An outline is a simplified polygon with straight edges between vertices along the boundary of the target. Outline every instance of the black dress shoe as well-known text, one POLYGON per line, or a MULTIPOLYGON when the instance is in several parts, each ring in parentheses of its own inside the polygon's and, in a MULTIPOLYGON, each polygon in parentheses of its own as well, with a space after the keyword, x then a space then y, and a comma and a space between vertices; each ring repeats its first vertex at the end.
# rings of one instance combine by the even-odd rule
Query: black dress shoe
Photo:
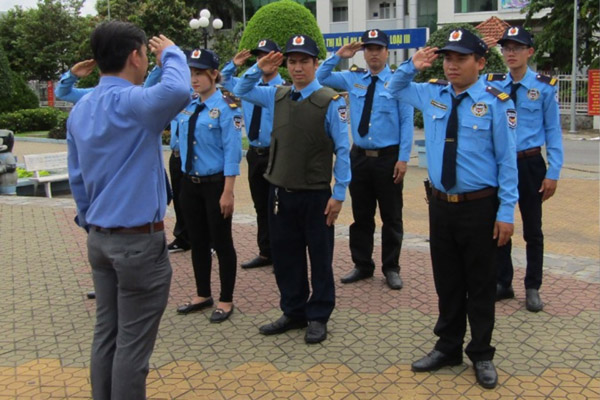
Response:
POLYGON ((322 322, 316 321, 309 321, 307 330, 305 336, 305 342, 308 344, 314 344, 319 343, 325 340, 327 336, 327 324, 322 322))
POLYGON ((392 271, 390 271, 385 273, 386 281, 387 284, 390 289, 396 290, 400 290, 403 286, 403 282, 398 272, 392 271))
POLYGON ((499 301, 505 299, 510 299, 515 297, 514 291, 512 287, 512 286, 505 287, 498 283, 496 287, 496 301, 499 301))
POLYGON ((543 308, 543 303, 539 295, 539 291, 536 289, 526 289, 526 310, 533 312, 540 312, 543 308))
POLYGON ((212 314, 210 318, 210 322, 213 323, 220 323, 228 319, 231 314, 233 313, 234 308, 232 305, 231 311, 227 312, 220 308, 215 309, 212 314))
POLYGON ((248 269, 272 265, 273 263, 271 258, 267 258, 259 255, 253 259, 247 262, 241 264, 242 269, 248 269))
POLYGON ((289 330, 294 329, 299 329, 303 328, 307 326, 306 320, 294 319, 289 317, 283 314, 279 319, 269 324, 264 325, 259 328, 259 332, 264 335, 271 335, 283 333, 289 330))
POLYGON ((485 360, 483 361, 478 361, 474 362, 474 367, 477 381, 482 387, 490 389, 494 388, 497 384, 498 380, 498 376, 494 365, 492 360, 485 360))
POLYGON ((90 299, 94 299, 96 298, 96 294, 95 291, 91 291, 87 293, 87 298, 90 299))
POLYGON ((357 268, 355 268, 349 273, 341 278, 341 282, 346 284, 347 283, 351 283, 368 278, 372 277, 374 273, 370 272, 372 273, 365 272, 357 268))
POLYGON ((460 365, 462 362, 462 355, 454 357, 451 357, 435 349, 426 356, 419 360, 412 363, 411 368, 413 372, 418 372, 434 371, 446 366, 451 366, 460 365))
POLYGON ((183 252, 184 251, 190 250, 191 246, 186 242, 180 239, 177 238, 167 245, 169 253, 183 252))
POLYGON ((192 303, 187 303, 177 308, 177 313, 180 314, 187 314, 193 312, 199 311, 205 308, 211 307, 214 303, 212 298, 210 298, 202 302, 194 304, 192 303))

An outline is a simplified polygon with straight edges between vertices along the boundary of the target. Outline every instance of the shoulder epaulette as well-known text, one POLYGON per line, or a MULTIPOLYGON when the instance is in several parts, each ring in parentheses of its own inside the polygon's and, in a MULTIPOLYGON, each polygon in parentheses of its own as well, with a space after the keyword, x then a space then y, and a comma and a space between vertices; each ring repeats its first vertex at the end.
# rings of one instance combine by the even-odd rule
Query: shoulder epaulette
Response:
POLYGON ((536 79, 551 86, 555 86, 557 84, 558 80, 557 78, 545 75, 540 74, 536 74, 536 79))
POLYGON ((355 66, 351 66, 353 67, 350 67, 349 71, 352 72, 362 73, 366 72, 366 69, 355 66))
POLYGON ((338 94, 334 94, 336 95, 332 96, 332 100, 336 100, 340 98, 341 96, 338 94))
POLYGON ((510 97, 510 95, 498 89, 491 86, 486 86, 486 91, 491 94, 493 95, 503 102, 508 100, 510 97))
POLYGON ((507 75, 504 73, 490 73, 488 74, 487 75, 487 81, 496 81, 505 80, 507 75))
POLYGON ((448 84, 449 82, 446 80, 434 78, 432 80, 431 78, 428 82, 432 84, 444 85, 444 86, 448 84))
POLYGON ((233 96, 233 95, 226 93, 228 94, 223 94, 223 98, 230 108, 234 109, 239 107, 239 106, 236 100, 233 96))

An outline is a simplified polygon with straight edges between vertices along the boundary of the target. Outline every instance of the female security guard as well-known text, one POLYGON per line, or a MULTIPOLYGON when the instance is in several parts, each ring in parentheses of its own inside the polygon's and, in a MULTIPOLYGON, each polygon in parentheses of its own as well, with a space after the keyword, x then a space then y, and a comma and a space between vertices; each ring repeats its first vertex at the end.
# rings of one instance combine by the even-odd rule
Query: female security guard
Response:
POLYGON ((220 79, 218 56, 209 50, 197 49, 190 53, 188 60, 194 97, 178 118, 180 151, 183 176, 181 183, 180 201, 184 219, 188 228, 197 293, 190 302, 177 308, 177 313, 185 314, 213 306, 210 283, 211 271, 211 244, 215 250, 218 258, 221 287, 219 303, 210 318, 211 322, 221 322, 227 319, 233 311, 233 292, 235 283, 237 259, 232 237, 232 216, 234 208, 234 188, 235 178, 239 173, 239 166, 241 159, 241 134, 242 116, 233 99, 224 96, 216 86, 220 79))

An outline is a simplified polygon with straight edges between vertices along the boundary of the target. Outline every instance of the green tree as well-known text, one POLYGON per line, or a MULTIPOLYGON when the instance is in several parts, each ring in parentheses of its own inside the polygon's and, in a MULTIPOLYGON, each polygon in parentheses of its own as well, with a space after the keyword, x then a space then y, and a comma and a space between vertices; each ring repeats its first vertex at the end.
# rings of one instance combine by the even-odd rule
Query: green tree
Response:
POLYGON ((317 44, 319 48, 319 58, 323 58, 327 55, 324 40, 322 34, 312 13, 305 7, 291 0, 282 0, 261 7, 248 22, 239 45, 239 50, 255 48, 259 40, 264 38, 268 38, 274 41, 283 49, 288 39, 293 35, 298 34, 302 34, 310 36, 317 44))
POLYGON ((35 108, 39 106, 39 101, 36 95, 28 86, 21 76, 11 70, 7 59, 1 46, 0 48, 0 93, 3 93, 0 97, 0 113, 10 112, 26 108, 35 108))
MULTIPOLYGON (((545 8, 552 7, 550 13, 540 19, 539 24, 543 26, 542 31, 534 36, 536 51, 533 59, 544 69, 557 68, 562 71, 570 72, 572 67, 572 40, 574 5, 574 1, 531 0, 526 9, 527 14, 525 24, 530 27, 533 23, 533 15, 545 8)), ((598 62, 600 30, 598 0, 579 0, 577 40, 577 55, 579 66, 590 66, 594 61, 598 62)))
POLYGON ((220 69, 238 52, 237 47, 243 33, 243 24, 238 22, 233 29, 217 33, 214 37, 213 50, 216 52, 220 59, 220 69))

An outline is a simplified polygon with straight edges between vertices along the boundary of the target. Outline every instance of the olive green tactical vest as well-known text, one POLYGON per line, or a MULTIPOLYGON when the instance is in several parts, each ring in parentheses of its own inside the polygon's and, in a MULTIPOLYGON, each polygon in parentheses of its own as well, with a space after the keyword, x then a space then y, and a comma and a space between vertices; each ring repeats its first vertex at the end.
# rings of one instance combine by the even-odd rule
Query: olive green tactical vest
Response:
POLYGON ((268 166, 264 178, 274 185, 293 190, 314 190, 329 189, 332 177, 333 154, 334 146, 333 142, 325 130, 326 115, 330 101, 337 95, 332 89, 324 87, 314 92, 307 98, 300 101, 294 101, 290 99, 291 86, 278 87, 275 97, 274 115, 268 166))

